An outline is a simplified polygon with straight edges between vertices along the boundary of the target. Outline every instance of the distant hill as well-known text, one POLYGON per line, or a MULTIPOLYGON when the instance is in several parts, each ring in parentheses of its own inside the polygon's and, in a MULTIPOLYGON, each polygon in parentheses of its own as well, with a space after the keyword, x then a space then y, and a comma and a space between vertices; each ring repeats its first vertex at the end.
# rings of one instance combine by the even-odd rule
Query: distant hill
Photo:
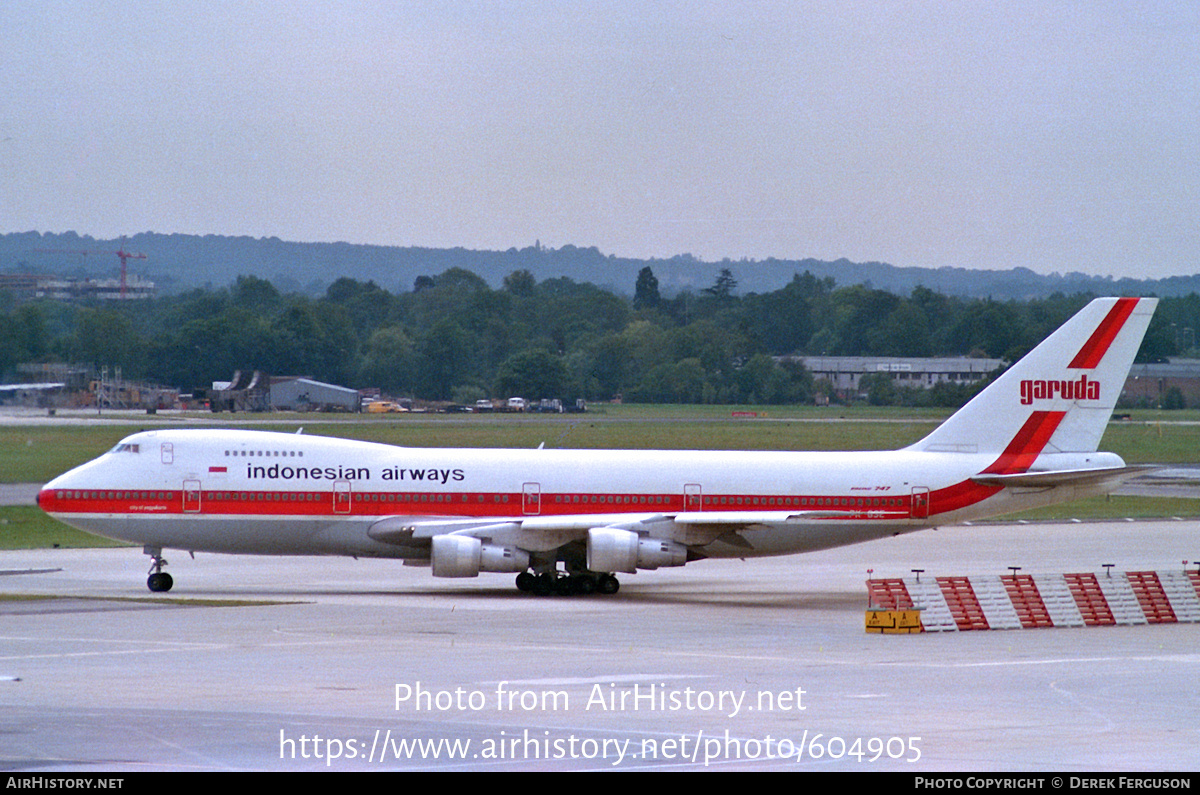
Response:
POLYGON ((103 240, 80 234, 27 232, 0 235, 0 272, 109 276, 119 271, 118 248, 147 255, 145 260, 130 260, 130 270, 158 282, 161 291, 176 292, 194 287, 227 285, 239 275, 252 274, 269 280, 282 290, 318 293, 339 276, 373 281, 390 291, 410 291, 417 276, 434 275, 455 267, 476 273, 496 288, 512 271, 526 269, 539 281, 563 276, 631 296, 639 269, 651 266, 665 295, 712 286, 721 269, 728 268, 738 283, 738 294, 778 290, 798 272, 833 278, 838 285, 864 284, 905 296, 920 285, 948 295, 998 299, 1024 299, 1061 293, 1185 295, 1200 292, 1200 274, 1145 280, 1090 276, 1079 273, 1045 275, 1020 267, 1005 271, 958 268, 903 268, 876 262, 767 259, 709 262, 684 254, 667 259, 626 259, 570 244, 554 250, 537 245, 500 251, 379 246, 343 243, 302 243, 262 238, 140 233, 123 240, 103 240))

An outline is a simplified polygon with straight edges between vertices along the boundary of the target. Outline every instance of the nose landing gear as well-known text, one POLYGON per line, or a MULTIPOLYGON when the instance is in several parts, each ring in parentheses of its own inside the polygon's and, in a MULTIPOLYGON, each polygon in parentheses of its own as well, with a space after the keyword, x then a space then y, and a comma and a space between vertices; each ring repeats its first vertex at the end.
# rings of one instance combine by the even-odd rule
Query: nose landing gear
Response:
POLYGON ((151 592, 167 592, 173 587, 173 577, 161 569, 168 563, 162 556, 162 547, 145 546, 143 551, 152 557, 152 563, 147 581, 147 586, 151 592))

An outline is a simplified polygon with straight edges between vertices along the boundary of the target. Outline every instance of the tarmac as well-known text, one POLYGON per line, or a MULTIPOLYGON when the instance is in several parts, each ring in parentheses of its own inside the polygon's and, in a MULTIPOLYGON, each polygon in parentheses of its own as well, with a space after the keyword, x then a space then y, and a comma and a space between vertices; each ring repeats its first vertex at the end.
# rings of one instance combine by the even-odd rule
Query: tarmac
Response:
POLYGON ((621 591, 612 597, 535 597, 517 593, 508 574, 445 581, 398 562, 333 558, 258 558, 167 552, 175 590, 151 595, 144 586, 149 560, 137 549, 0 551, 0 769, 27 772, 403 770, 724 770, 1156 772, 1195 771, 1200 765, 1200 624, 1182 624, 895 635, 865 634, 866 577, 929 576, 1051 572, 1191 568, 1200 556, 1200 537, 1193 521, 957 526, 807 555, 750 561, 709 561, 622 577, 621 591))

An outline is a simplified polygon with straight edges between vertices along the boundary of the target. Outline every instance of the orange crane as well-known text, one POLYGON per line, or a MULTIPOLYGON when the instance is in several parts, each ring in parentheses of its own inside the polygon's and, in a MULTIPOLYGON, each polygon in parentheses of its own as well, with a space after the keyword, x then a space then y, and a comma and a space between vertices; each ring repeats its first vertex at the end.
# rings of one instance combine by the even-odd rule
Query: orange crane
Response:
POLYGON ((100 250, 41 249, 34 249, 39 253, 66 253, 86 255, 93 254, 114 254, 119 257, 121 262, 120 275, 120 300, 126 300, 127 274, 127 260, 132 259, 139 259, 144 260, 148 257, 143 253, 134 253, 125 250, 126 237, 122 235, 120 248, 116 251, 100 250))

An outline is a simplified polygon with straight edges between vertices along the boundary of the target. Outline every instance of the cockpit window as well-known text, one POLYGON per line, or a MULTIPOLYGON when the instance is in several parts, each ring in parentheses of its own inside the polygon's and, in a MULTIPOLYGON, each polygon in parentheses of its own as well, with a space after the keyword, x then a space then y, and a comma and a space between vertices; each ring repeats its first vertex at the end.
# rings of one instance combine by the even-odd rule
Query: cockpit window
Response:
POLYGON ((120 443, 109 452, 116 453, 132 453, 136 454, 140 452, 138 443, 120 443))

